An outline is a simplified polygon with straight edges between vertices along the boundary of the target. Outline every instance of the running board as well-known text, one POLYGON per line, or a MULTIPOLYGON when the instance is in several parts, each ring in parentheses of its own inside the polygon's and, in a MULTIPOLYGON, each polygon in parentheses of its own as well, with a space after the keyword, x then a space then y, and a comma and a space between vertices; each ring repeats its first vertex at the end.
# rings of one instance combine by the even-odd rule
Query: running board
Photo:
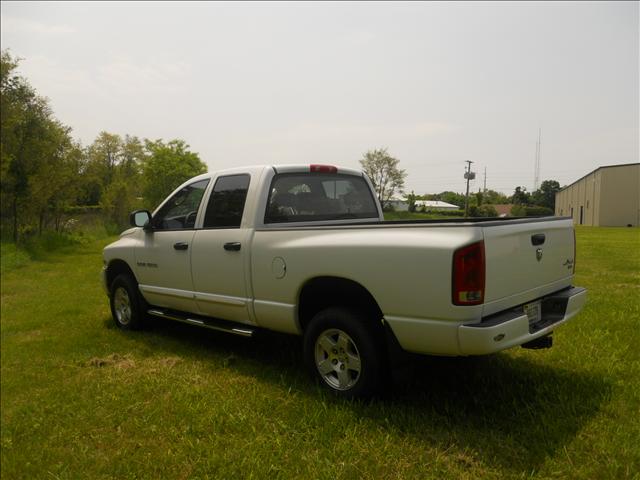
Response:
POLYGON ((165 318, 193 325, 246 337, 250 337, 254 334, 255 330, 238 323, 215 319, 190 315, 190 316, 174 311, 170 311, 154 308, 147 311, 148 314, 156 317, 165 318))

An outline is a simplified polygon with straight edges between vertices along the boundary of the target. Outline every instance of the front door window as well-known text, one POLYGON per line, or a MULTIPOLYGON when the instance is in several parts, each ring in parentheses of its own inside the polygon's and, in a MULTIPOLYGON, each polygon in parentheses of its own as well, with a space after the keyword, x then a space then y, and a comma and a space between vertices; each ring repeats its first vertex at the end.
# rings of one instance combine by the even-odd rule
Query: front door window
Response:
POLYGON ((169 199, 154 216, 152 220, 152 225, 155 230, 185 230, 194 228, 198 210, 206 188, 209 182, 209 179, 193 183, 182 188, 169 199))

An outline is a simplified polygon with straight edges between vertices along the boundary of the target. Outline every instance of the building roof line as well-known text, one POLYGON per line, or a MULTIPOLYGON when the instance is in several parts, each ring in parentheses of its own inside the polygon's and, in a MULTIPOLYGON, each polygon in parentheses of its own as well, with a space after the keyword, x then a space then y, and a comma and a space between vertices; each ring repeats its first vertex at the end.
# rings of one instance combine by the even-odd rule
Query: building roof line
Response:
POLYGON ((601 166, 590 172, 581 177, 572 183, 566 186, 561 188, 557 193, 561 192, 562 191, 571 187, 590 175, 591 175, 602 169, 608 168, 621 167, 627 166, 640 165, 640 163, 628 163, 624 164, 620 164, 601 166))

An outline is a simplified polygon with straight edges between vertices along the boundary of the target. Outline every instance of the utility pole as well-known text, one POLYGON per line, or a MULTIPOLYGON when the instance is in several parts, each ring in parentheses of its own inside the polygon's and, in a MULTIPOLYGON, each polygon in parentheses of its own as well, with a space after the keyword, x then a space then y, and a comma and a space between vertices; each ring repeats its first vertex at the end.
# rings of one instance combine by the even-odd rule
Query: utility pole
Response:
POLYGON ((464 175, 464 178, 466 178, 466 185, 465 208, 465 217, 469 216, 468 215, 469 199, 469 182, 470 180, 475 178, 475 173, 471 171, 471 164, 475 162, 473 162, 468 160, 464 162, 468 163, 467 168, 467 169, 464 175))
POLYGON ((486 167, 484 167, 484 186, 483 191, 485 192, 487 191, 486 182, 487 175, 486 172, 486 167))

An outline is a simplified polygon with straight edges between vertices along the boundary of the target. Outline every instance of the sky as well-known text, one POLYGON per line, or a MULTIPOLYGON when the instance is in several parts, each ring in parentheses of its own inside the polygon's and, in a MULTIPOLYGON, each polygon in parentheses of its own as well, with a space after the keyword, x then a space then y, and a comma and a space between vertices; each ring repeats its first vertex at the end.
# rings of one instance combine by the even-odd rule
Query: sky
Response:
POLYGON ((109 3, 1 1, 1 46, 22 59, 19 70, 41 94, 49 98, 57 118, 73 129, 73 136, 88 146, 101 131, 154 139, 183 138, 212 170, 254 164, 323 163, 357 168, 364 152, 385 146, 407 172, 405 190, 421 194, 451 190, 463 193, 465 161, 470 159, 478 177, 471 184, 472 191, 486 187, 511 194, 517 184, 533 190, 536 142, 541 128, 540 180, 556 179, 564 186, 602 165, 638 162, 640 146, 639 97, 639 2, 501 3, 365 3, 209 3, 129 2, 109 3))

